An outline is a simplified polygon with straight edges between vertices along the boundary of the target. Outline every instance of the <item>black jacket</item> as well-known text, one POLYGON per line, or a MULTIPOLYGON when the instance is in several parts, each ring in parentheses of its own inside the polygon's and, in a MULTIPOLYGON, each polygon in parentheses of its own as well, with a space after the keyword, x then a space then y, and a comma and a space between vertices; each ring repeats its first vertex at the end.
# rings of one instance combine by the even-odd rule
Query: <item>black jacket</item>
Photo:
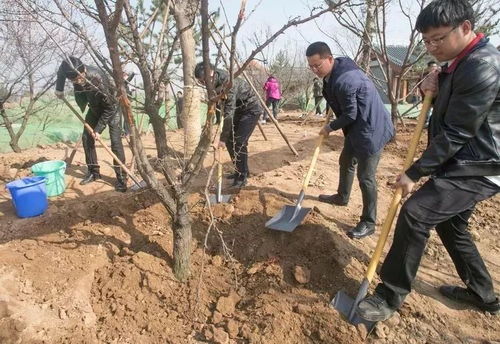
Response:
POLYGON ((439 93, 435 100, 429 130, 429 145, 418 160, 405 172, 414 182, 423 176, 432 175, 448 177, 461 176, 496 176, 500 174, 500 53, 484 37, 466 56, 459 60, 454 70, 443 69, 439 76, 439 93))
POLYGON ((369 156, 379 152, 394 135, 394 128, 389 113, 385 107, 373 83, 359 67, 350 58, 344 57, 335 58, 333 70, 328 79, 323 79, 323 95, 334 112, 337 118, 330 123, 331 130, 342 129, 347 141, 351 144, 356 154, 361 157, 369 156))
MULTIPOLYGON (((86 78, 89 81, 83 85, 74 84, 75 100, 83 113, 88 104, 89 110, 88 114, 93 115, 98 117, 98 121, 94 130, 98 133, 102 133, 107 125, 113 120, 115 116, 119 116, 113 85, 107 75, 101 70, 92 66, 85 66, 86 78)), ((66 76, 60 67, 57 74, 56 91, 64 91, 66 76)))
MULTIPOLYGON (((223 107, 224 122, 220 140, 226 142, 229 138, 234 126, 237 122, 242 114, 251 114, 249 115, 259 116, 263 113, 263 109, 256 95, 248 83, 241 79, 237 78, 233 80, 233 85, 228 91, 226 99, 219 103, 218 107, 223 107)), ((225 71, 218 69, 216 69, 214 77, 214 84, 216 92, 220 92, 224 86, 229 80, 229 74, 225 71)))

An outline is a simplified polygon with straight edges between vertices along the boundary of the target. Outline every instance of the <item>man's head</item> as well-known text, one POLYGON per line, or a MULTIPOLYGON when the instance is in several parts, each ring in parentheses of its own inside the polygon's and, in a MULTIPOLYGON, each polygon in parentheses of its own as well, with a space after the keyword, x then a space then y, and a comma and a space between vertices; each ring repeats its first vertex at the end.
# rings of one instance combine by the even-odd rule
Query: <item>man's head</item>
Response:
MULTIPOLYGON (((205 69, 204 64, 203 62, 199 62, 195 67, 194 74, 195 77, 200 84, 205 85, 205 69)), ((210 64, 209 63, 210 71, 210 75, 213 75, 214 66, 210 64)))
POLYGON ((177 97, 182 97, 183 94, 182 91, 179 91, 176 93, 177 97))
POLYGON ((322 42, 315 42, 310 44, 306 51, 306 55, 308 62, 309 67, 313 72, 316 75, 320 78, 323 78, 330 74, 333 68, 334 60, 331 51, 329 47, 326 43, 322 42))
POLYGON ((83 84, 85 81, 85 66, 79 58, 71 56, 67 59, 63 60, 61 67, 67 79, 68 79, 75 84, 83 84))
POLYGON ((417 19, 416 24, 416 29, 422 33, 424 43, 428 51, 439 61, 446 61, 454 59, 475 37, 474 28, 474 12, 470 3, 466 0, 434 0, 422 10, 417 19))

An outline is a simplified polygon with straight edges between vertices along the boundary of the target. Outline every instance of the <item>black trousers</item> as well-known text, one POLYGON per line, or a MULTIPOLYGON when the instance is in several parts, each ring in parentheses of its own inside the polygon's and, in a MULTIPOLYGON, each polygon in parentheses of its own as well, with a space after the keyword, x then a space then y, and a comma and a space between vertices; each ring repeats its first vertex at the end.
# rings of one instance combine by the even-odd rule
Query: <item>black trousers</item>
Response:
POLYGON ((322 112, 320 106, 321 101, 323 98, 323 96, 314 96, 315 105, 316 113, 317 114, 321 114, 322 112))
POLYGON ((477 203, 494 195, 500 191, 500 187, 482 177, 462 177, 458 178, 431 178, 407 200, 400 211, 391 248, 381 268, 381 275, 382 283, 377 286, 376 292, 385 297, 389 304, 396 308, 400 307, 406 296, 411 290, 411 286, 417 272, 431 229, 435 228, 442 242, 452 259, 458 273, 465 285, 485 302, 489 303, 495 301, 495 296, 491 277, 467 229, 469 219, 477 203))
MULTIPOLYGON (((279 110, 279 106, 278 108, 279 102, 281 100, 273 98, 268 98, 266 101, 266 106, 268 107, 272 106, 272 112, 274 117, 277 118, 279 110)), ((266 110, 264 113, 264 118, 266 121, 268 116, 266 110)))
MULTIPOLYGON (((110 134, 111 146, 112 152, 125 164, 125 157, 124 150, 121 138, 121 117, 118 111, 108 125, 110 134)), ((88 131, 84 129, 82 137, 82 141, 85 154, 86 163, 88 167, 88 171, 95 174, 100 173, 100 167, 98 163, 95 145, 95 141, 92 135, 88 131)), ((125 172, 122 170, 117 161, 113 160, 113 166, 117 179, 122 182, 126 180, 127 176, 125 172)), ((85 120, 94 130, 98 122, 99 116, 95 115, 92 111, 88 111, 85 120)))
POLYGON ((362 157, 355 153, 349 141, 345 138, 344 146, 339 159, 339 182, 337 191, 344 202, 348 202, 352 188, 355 170, 357 164, 357 176, 362 194, 363 206, 362 214, 360 220, 370 225, 375 225, 376 221, 377 205, 377 191, 376 172, 382 150, 370 156, 362 157))
POLYGON ((233 127, 228 139, 225 143, 230 156, 235 166, 236 172, 241 176, 248 177, 248 150, 247 148, 249 139, 256 126, 260 116, 260 113, 245 113, 243 114, 235 114, 233 121, 233 127))

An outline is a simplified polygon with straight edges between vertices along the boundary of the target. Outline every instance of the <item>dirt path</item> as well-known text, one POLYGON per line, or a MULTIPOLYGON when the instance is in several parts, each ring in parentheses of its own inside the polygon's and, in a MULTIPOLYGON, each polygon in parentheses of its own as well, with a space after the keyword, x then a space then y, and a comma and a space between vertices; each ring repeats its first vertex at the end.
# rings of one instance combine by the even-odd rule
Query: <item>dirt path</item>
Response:
MULTIPOLYGON (((365 342, 365 332, 346 323, 328 304, 334 294, 341 289, 355 295, 378 236, 355 241, 349 239, 344 232, 357 223, 361 208, 360 188, 355 184, 348 207, 335 207, 315 201, 317 194, 335 192, 338 176, 337 163, 343 140, 340 134, 331 136, 322 151, 304 205, 315 208, 304 224, 291 233, 277 233, 264 228, 264 222, 284 205, 292 203, 300 188, 302 177, 308 166, 320 122, 301 126, 293 121, 285 121, 282 126, 301 156, 294 157, 271 125, 265 125, 268 142, 256 131, 251 140, 250 184, 238 194, 231 204, 215 206, 214 212, 219 218, 219 231, 209 233, 207 249, 203 249, 209 218, 200 194, 192 194, 193 233, 192 278, 185 284, 177 283, 171 271, 172 239, 169 220, 163 208, 148 191, 123 194, 112 191, 113 173, 103 150, 98 151, 105 180, 82 187, 78 183, 84 172, 82 151, 78 152, 74 162, 81 163, 67 170, 68 188, 64 195, 51 200, 49 210, 42 216, 30 219, 16 219, 6 192, 1 188, 0 197, 0 343, 313 343, 500 343, 500 319, 443 299, 434 288, 443 283, 460 283, 451 261, 435 234, 431 236, 413 292, 398 314, 387 322, 379 324, 365 342)), ((471 223, 471 231, 495 281, 497 290, 500 285, 500 196, 479 204, 471 223)), ((379 223, 383 220, 393 191, 387 185, 399 171, 413 126, 399 133, 398 142, 388 145, 378 169, 379 201, 379 223)), ((71 151, 63 143, 55 146, 37 148, 18 154, 0 154, 0 175, 5 179, 27 175, 32 164, 37 161, 63 158, 71 151)), ((170 133, 170 140, 176 148, 183 141, 180 133, 170 133)), ((197 190, 201 191, 206 181, 206 169, 197 182, 197 190)), ((154 155, 152 137, 145 137, 148 150, 154 155)))

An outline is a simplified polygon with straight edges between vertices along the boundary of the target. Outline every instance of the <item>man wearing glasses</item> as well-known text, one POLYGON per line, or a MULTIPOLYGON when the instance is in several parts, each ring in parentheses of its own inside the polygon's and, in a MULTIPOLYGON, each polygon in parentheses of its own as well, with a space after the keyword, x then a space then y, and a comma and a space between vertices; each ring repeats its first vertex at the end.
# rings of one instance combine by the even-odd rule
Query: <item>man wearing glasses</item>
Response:
POLYGON ((363 208, 359 223, 347 233, 350 238, 359 239, 374 233, 376 221, 377 199, 377 185, 375 176, 381 153, 385 144, 394 136, 394 129, 390 116, 383 103, 373 83, 353 61, 346 57, 333 58, 330 49, 325 42, 314 42, 307 48, 306 55, 310 69, 319 77, 323 79, 323 96, 337 117, 320 131, 320 135, 328 136, 330 132, 341 129, 345 135, 344 144, 339 160, 339 181, 336 195, 319 195, 319 201, 339 206, 347 206, 353 182, 355 170, 357 164, 357 175, 362 195, 363 208))
MULTIPOLYGON (((94 136, 84 129, 82 139, 88 171, 84 178, 80 181, 81 186, 87 184, 101 178, 95 147, 95 138, 101 135, 105 128, 109 126, 111 145, 111 149, 116 156, 125 164, 125 156, 123 146, 121 139, 121 121, 114 95, 114 90, 108 77, 103 71, 95 67, 84 65, 80 59, 70 56, 68 59, 63 61, 58 69, 55 95, 60 98, 64 97, 64 92, 65 80, 68 79, 73 83, 74 88, 75 100, 83 113, 88 105, 88 109, 85 120, 94 130, 94 136)), ((117 180, 115 187, 116 191, 125 192, 127 189, 127 175, 121 168, 116 161, 113 162, 117 180)))
POLYGON ((494 292, 492 279, 468 231, 468 221, 477 203, 493 196, 500 191, 500 54, 483 35, 474 33, 474 12, 467 0, 435 0, 422 10, 416 21, 416 28, 421 32, 428 51, 439 61, 446 64, 440 73, 434 70, 423 82, 422 89, 434 96, 434 106, 429 129, 429 144, 421 156, 406 172, 399 176, 396 186, 402 187, 404 195, 410 194, 419 178, 431 176, 403 205, 398 218, 392 245, 381 268, 380 276, 382 281, 376 288, 374 295, 366 298, 359 304, 357 311, 360 316, 371 321, 382 321, 388 319, 400 307, 411 290, 431 229, 435 228, 450 256, 466 288, 458 286, 441 286, 438 291, 448 299, 472 305, 483 311, 495 314, 500 311, 500 303, 494 292))

